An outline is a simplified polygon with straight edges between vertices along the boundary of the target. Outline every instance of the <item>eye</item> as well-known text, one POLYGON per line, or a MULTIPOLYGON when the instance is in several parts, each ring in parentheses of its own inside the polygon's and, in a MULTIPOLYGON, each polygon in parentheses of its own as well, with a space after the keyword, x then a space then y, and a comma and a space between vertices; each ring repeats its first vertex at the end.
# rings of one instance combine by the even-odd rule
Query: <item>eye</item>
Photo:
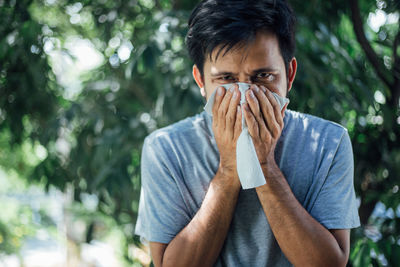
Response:
POLYGON ((259 73, 256 75, 256 79, 261 79, 266 81, 271 82, 275 80, 275 76, 273 74, 264 72, 263 73, 259 73))
POLYGON ((225 81, 230 81, 235 79, 231 76, 229 75, 225 75, 227 76, 223 76, 219 79, 221 79, 225 81))

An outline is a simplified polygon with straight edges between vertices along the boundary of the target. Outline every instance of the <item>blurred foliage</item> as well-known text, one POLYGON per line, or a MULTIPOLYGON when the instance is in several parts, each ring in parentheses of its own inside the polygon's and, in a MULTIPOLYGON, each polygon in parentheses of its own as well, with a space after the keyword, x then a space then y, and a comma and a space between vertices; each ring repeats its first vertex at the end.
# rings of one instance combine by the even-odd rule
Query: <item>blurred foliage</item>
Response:
MULTIPOLYGON (((0 202, 4 208, 0 214, 0 259, 3 254, 16 254, 20 259, 21 257, 19 251, 22 247, 25 239, 32 237, 37 233, 41 226, 45 226, 50 230, 54 224, 47 215, 43 207, 34 206, 26 194, 27 192, 28 182, 17 178, 18 174, 15 172, 6 173, 0 170, 0 202), (11 179, 15 182, 10 183, 11 179), (8 178, 4 178, 7 174, 8 178)), ((24 150, 29 149, 28 145, 24 145, 24 150)))
MULTIPOLYGON (((127 244, 140 243, 133 233, 137 214, 140 185, 140 153, 144 137, 154 130, 201 111, 204 102, 191 77, 191 66, 184 44, 187 19, 197 0, 131 0, 127 1, 117 0, 44 0, 0 0, 0 143, 0 166, 7 170, 13 170, 29 181, 56 187, 63 191, 72 187, 74 199, 81 202, 88 194, 97 197, 97 211, 114 219, 124 232, 127 244), (99 55, 99 62, 94 68, 80 69, 76 67, 82 63, 75 51, 80 49, 76 40, 86 41, 99 55), (28 164, 24 158, 23 149, 29 143, 39 159, 28 164), (78 76, 67 72, 60 66, 60 61, 75 66, 78 76)), ((361 201, 360 210, 362 227, 352 232, 352 250, 349 266, 394 266, 399 264, 399 215, 396 211, 400 204, 399 181, 400 170, 399 109, 396 93, 399 89, 400 49, 399 20, 400 4, 397 0, 358 1, 365 36, 378 58, 379 68, 372 64, 356 37, 351 6, 355 1, 305 1, 291 0, 298 17, 297 52, 299 67, 294 89, 290 93, 291 109, 313 114, 342 124, 347 128, 352 139, 355 159, 355 188, 361 201), (376 32, 366 23, 375 12, 383 12, 398 20, 386 21, 376 32), (391 217, 377 218, 372 215, 376 205, 381 202, 396 215, 391 217), (371 228, 380 233, 377 239, 369 233, 371 228)))
POLYGON ((22 241, 21 237, 25 237, 32 236, 36 230, 36 226, 32 223, 32 211, 28 205, 23 207, 19 206, 17 207, 9 207, 7 216, 2 215, 0 219, 0 256, 2 253, 9 254, 13 253, 17 254, 22 245, 22 241), (6 224, 2 221, 7 221, 7 224, 6 224), (26 218, 24 219, 21 220, 21 218, 26 218))

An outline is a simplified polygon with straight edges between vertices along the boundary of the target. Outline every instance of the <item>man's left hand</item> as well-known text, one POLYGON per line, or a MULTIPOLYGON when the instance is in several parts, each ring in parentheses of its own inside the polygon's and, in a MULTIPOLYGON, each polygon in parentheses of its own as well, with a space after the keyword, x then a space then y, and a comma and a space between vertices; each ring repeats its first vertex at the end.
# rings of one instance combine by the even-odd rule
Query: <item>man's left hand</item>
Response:
POLYGON ((252 85, 250 90, 247 90, 246 95, 247 103, 241 105, 244 112, 244 116, 247 124, 249 133, 252 138, 256 151, 261 167, 269 168, 276 165, 274 155, 276 144, 281 134, 283 127, 284 127, 283 116, 286 106, 281 110, 279 105, 270 91, 263 86, 252 85))

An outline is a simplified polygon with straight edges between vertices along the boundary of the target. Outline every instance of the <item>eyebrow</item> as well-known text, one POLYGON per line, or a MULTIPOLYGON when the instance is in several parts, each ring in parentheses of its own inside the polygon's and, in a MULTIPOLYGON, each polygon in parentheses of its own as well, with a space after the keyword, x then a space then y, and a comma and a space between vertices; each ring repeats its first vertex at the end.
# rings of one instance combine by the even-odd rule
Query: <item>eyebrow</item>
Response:
POLYGON ((253 74, 265 72, 278 72, 279 70, 274 68, 268 67, 263 67, 265 68, 261 68, 254 70, 253 69, 253 74))
MULTIPOLYGON (((278 72, 278 69, 276 69, 268 67, 263 67, 265 68, 260 68, 252 71, 253 76, 255 74, 266 72, 278 72)), ((232 76, 236 75, 236 73, 225 71, 219 71, 221 72, 213 73, 210 75, 213 77, 224 76, 228 76, 232 75, 232 76)))
POLYGON ((222 71, 221 72, 213 73, 210 75, 214 77, 221 76, 225 76, 234 75, 236 74, 232 72, 222 71))

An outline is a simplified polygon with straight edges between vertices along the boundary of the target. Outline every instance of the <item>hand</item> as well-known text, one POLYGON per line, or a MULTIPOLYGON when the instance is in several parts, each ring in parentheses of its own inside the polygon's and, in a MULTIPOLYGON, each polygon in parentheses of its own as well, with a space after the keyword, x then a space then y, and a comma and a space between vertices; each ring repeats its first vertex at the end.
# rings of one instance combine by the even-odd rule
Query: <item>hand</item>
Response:
POLYGON ((236 163, 236 146, 237 140, 241 132, 242 127, 241 123, 242 119, 242 113, 239 105, 241 96, 237 85, 236 84, 226 91, 224 87, 218 87, 212 111, 213 113, 213 122, 212 126, 218 149, 220 153, 220 161, 219 170, 224 175, 228 177, 238 177, 236 163))
POLYGON ((249 133, 253 141, 261 167, 266 167, 268 168, 276 165, 274 154, 276 144, 281 134, 283 127, 284 127, 283 116, 286 105, 281 112, 281 110, 279 105, 271 92, 262 86, 252 85, 250 90, 246 91, 246 97, 247 103, 243 104, 242 106, 249 133))

